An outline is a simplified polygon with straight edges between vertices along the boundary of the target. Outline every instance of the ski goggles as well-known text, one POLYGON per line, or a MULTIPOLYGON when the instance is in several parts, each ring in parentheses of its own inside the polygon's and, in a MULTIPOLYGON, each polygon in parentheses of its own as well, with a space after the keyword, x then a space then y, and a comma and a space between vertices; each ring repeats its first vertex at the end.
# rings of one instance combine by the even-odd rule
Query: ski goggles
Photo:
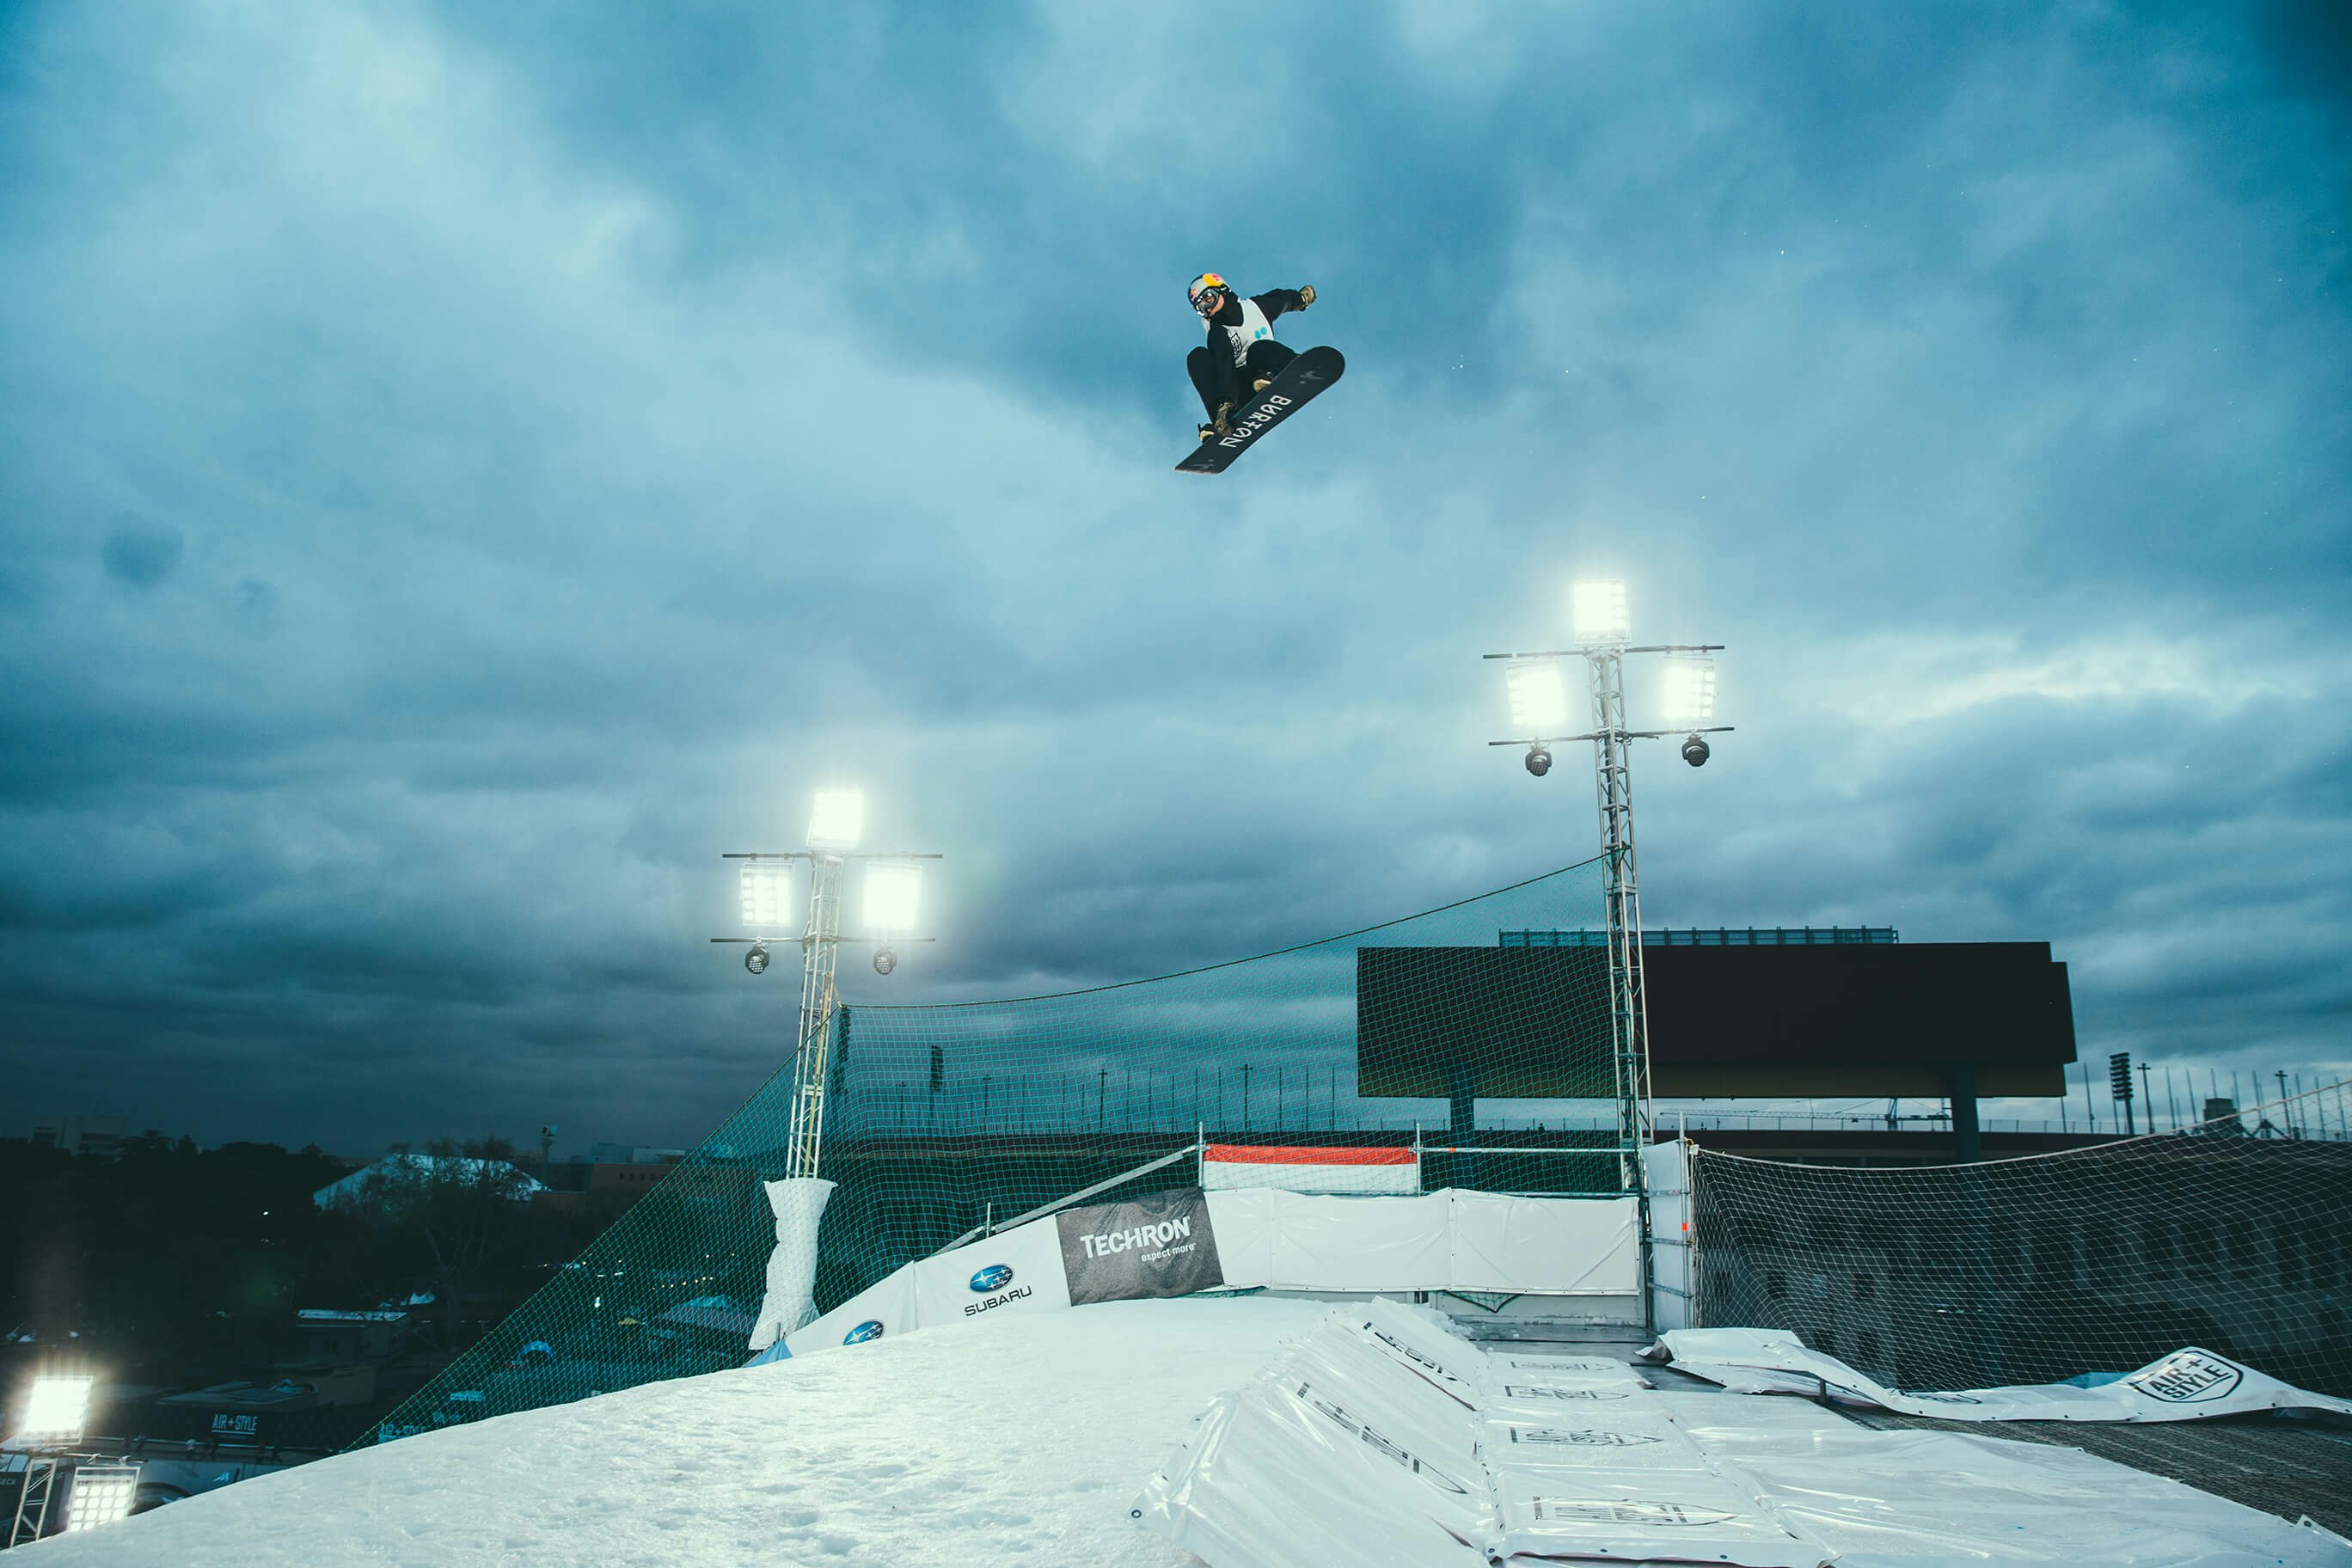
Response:
POLYGON ((1190 287, 1189 292, 1192 302, 1196 310, 1205 314, 1213 312, 1230 292, 1229 287, 1221 276, 1213 273, 1205 273, 1195 279, 1190 287))

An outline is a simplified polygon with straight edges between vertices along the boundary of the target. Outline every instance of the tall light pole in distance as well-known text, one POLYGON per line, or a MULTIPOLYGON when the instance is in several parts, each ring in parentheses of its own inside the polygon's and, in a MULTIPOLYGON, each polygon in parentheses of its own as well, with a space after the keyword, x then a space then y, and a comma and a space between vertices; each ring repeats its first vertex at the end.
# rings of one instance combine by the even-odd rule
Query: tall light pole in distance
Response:
POLYGON ((803 969, 794 1058, 795 1078, 785 1176, 814 1178, 819 1171, 834 1012, 839 1005, 835 977, 837 949, 844 942, 877 943, 873 963, 877 973, 887 976, 898 964, 897 943, 933 942, 933 937, 915 936, 922 861, 943 858, 936 853, 857 851, 864 826, 864 795, 854 789, 818 790, 804 849, 786 852, 730 853, 721 858, 738 861, 744 922, 751 937, 712 937, 713 943, 748 943, 744 966, 755 975, 767 970, 772 946, 793 942, 803 951, 803 969), (864 862, 864 933, 844 937, 841 931, 846 864, 864 862), (797 862, 810 866, 807 913, 797 935, 790 935, 797 862))
POLYGON ((37 1373, 31 1380, 17 1428, 0 1447, 22 1456, 18 1467, 21 1482, 1 1547, 32 1543, 48 1531, 50 1513, 61 1472, 68 1479, 64 1527, 68 1532, 92 1529, 127 1516, 134 1503, 141 1466, 135 1463, 108 1463, 96 1454, 74 1452, 85 1436, 96 1379, 88 1373, 37 1373))
POLYGON ((1716 676, 1711 654, 1723 645, 1632 645, 1624 584, 1618 580, 1575 583, 1571 595, 1574 648, 1483 656, 1504 662, 1515 739, 1489 742, 1491 746, 1526 745, 1525 766, 1538 778, 1551 769, 1553 744, 1587 741, 1594 742, 1598 804, 1604 860, 1612 1029, 1612 1080, 1617 1100, 1622 1182, 1630 1190, 1639 1182, 1640 1149, 1648 1142, 1653 1121, 1642 945, 1630 781, 1631 741, 1684 735, 1681 755, 1693 767, 1703 765, 1711 752, 1705 735, 1730 731, 1730 726, 1712 726, 1716 676), (1666 730, 1633 731, 1627 728, 1622 663, 1627 654, 1666 654, 1666 730), (1569 659, 1584 661, 1593 728, 1578 734, 1558 734, 1571 720, 1564 666, 1569 659))

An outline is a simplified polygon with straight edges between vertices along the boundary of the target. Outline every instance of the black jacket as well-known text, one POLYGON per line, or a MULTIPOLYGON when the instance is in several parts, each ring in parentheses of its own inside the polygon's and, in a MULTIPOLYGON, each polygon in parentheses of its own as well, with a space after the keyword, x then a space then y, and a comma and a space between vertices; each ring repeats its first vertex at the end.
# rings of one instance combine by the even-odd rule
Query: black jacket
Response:
MULTIPOLYGON (((1225 303, 1215 315, 1204 318, 1204 330, 1209 335, 1211 372, 1216 382, 1215 402, 1239 402, 1242 389, 1239 369, 1233 362, 1230 353, 1219 352, 1224 345, 1219 335, 1222 329, 1241 327, 1244 317, 1239 304, 1229 291, 1225 303)), ((1276 289, 1251 297, 1271 324, 1284 313, 1307 309, 1297 289, 1276 289)))

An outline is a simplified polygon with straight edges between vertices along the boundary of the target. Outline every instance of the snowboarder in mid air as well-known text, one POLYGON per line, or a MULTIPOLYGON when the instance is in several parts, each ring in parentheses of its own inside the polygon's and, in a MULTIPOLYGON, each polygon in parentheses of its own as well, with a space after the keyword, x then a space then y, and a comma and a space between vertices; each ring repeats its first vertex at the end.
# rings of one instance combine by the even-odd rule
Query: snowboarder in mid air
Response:
POLYGON ((1210 418, 1199 427, 1202 440, 1228 434, 1234 408, 1249 395, 1263 390, 1296 358, 1295 351, 1274 340, 1272 322, 1284 313, 1309 308, 1317 298, 1314 287, 1270 290, 1250 298, 1237 296, 1223 277, 1211 271, 1193 279, 1189 289, 1192 304, 1205 322, 1209 342, 1190 352, 1187 369, 1210 418))

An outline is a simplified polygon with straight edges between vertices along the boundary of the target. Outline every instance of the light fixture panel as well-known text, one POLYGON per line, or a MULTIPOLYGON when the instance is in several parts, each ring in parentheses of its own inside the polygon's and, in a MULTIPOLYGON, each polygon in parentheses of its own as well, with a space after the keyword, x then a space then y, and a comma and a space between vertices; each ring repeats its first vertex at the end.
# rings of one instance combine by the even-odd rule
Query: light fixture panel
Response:
POLYGON ((906 934, 913 931, 919 920, 921 868, 912 862, 877 861, 867 864, 865 878, 865 924, 875 934, 906 934))
POLYGON ((1556 733, 1566 726, 1569 714, 1568 694, 1560 666, 1556 660, 1543 659, 1507 664, 1506 676, 1514 736, 1528 738, 1556 733))
POLYGON ((861 790, 835 788, 817 790, 807 838, 809 847, 824 850, 843 851, 854 849, 862 839, 866 803, 861 790))
POLYGON ((780 934, 793 930, 797 925, 794 875, 792 861, 748 861, 739 870, 744 927, 756 934, 780 934))
POLYGON ((141 1465, 84 1465, 73 1470, 65 1528, 68 1532, 85 1531, 114 1522, 130 1515, 135 1504, 141 1465))
POLYGON ((89 1397, 95 1380, 91 1375, 36 1375, 32 1382, 25 1415, 16 1436, 20 1441, 46 1443, 70 1443, 81 1437, 86 1425, 89 1397))
POLYGON ((1624 582, 1617 580, 1578 582, 1572 587, 1572 616, 1576 637, 1582 644, 1624 643, 1630 639, 1630 623, 1624 582))
POLYGON ((1665 661, 1664 707, 1669 727, 1689 727, 1707 723, 1714 716, 1717 673, 1713 659, 1703 658, 1676 658, 1665 661))

